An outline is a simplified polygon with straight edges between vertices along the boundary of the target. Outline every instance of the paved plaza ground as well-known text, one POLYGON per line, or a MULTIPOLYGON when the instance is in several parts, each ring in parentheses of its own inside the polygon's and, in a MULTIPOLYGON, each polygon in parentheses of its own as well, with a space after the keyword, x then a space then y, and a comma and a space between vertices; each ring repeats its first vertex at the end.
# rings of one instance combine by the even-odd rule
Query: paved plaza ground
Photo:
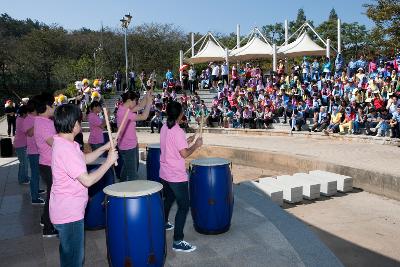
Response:
MULTIPOLYGON (((235 190, 235 206, 231 230, 225 234, 216 236, 203 236, 194 231, 190 214, 185 230, 187 239, 198 245, 198 251, 185 255, 174 253, 171 249, 171 241, 172 233, 167 233, 167 242, 168 246, 166 266, 341 266, 341 262, 346 266, 398 266, 400 262, 400 246, 398 242, 400 238, 400 202, 359 190, 346 194, 339 194, 334 197, 322 199, 297 205, 284 205, 283 209, 275 205, 267 199, 243 185, 236 185, 235 190)), ((0 159, 0 266, 58 266, 58 239, 42 239, 40 226, 38 221, 42 208, 31 206, 29 200, 29 186, 22 186, 17 183, 17 158, 0 159)), ((394 175, 399 172, 398 159, 400 155, 400 149, 394 146, 325 140, 312 140, 299 137, 226 135, 204 134, 205 145, 217 145, 262 150, 274 151, 308 157, 315 157, 325 161, 346 165, 353 165, 352 159, 357 159, 357 167, 373 170, 394 175)), ((104 231, 86 231, 86 266, 107 266, 104 231)), ((276 172, 245 166, 235 165, 233 169, 235 182, 280 174, 276 172)), ((159 134, 138 133, 139 143, 158 143, 159 134)), ((4 132, 5 128, 3 122, 0 126, 0 134, 4 132)), ((144 176, 144 167, 142 163, 141 172, 144 176)))

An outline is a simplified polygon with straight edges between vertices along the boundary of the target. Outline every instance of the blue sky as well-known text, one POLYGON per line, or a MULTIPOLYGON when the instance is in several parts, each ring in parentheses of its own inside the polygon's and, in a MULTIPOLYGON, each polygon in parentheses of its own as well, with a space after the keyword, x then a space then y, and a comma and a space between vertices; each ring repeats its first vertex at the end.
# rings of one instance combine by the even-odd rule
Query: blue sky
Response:
POLYGON ((303 8, 308 19, 313 20, 316 25, 328 18, 330 8, 335 8, 340 18, 345 22, 353 22, 357 21, 370 28, 374 25, 364 14, 363 4, 373 0, 243 0, 239 1, 233 0, 209 0, 195 1, 173 0, 166 1, 162 0, 149 0, 145 1, 129 0, 41 0, 34 1, 30 0, 0 0, 0 13, 7 13, 11 16, 18 19, 32 18, 48 24, 56 23, 69 30, 83 28, 99 29, 101 24, 113 28, 119 27, 119 21, 125 13, 130 12, 133 16, 133 26, 138 24, 154 22, 175 24, 187 32, 193 31, 203 33, 209 31, 227 33, 236 31, 236 23, 241 24, 242 34, 246 34, 254 26, 260 26, 277 22, 283 22, 285 18, 290 20, 295 19, 298 9, 303 8))

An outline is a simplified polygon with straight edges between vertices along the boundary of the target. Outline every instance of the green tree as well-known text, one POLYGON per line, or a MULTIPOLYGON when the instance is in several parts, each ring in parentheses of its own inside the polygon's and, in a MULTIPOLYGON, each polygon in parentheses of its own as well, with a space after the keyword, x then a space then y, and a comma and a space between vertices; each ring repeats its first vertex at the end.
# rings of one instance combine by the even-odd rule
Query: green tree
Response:
POLYGON ((371 38, 380 53, 389 53, 394 54, 394 52, 400 50, 400 1, 396 0, 373 0, 374 3, 364 4, 364 6, 366 9, 366 14, 370 19, 374 21, 375 27, 372 31, 371 38))
POLYGON ((274 24, 271 24, 263 26, 261 30, 262 32, 266 37, 269 42, 271 42, 271 44, 276 43, 274 44, 281 45, 285 40, 285 31, 284 27, 282 23, 278 23, 274 24))

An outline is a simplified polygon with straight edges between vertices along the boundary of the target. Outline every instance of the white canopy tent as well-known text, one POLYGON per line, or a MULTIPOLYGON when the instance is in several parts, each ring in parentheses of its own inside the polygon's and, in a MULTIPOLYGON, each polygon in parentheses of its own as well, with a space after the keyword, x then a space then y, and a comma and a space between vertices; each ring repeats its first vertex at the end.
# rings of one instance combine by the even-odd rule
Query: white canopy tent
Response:
POLYGON ((186 59, 183 60, 186 62, 192 64, 203 63, 207 63, 211 61, 223 61, 227 59, 226 50, 211 33, 206 34, 208 35, 203 36, 203 42, 201 47, 200 48, 199 52, 190 58, 186 59))
POLYGON ((258 29, 256 27, 249 36, 249 40, 245 46, 234 49, 230 53, 230 57, 231 59, 240 61, 253 60, 269 58, 272 58, 273 52, 273 48, 258 29))
POLYGON ((326 49, 321 47, 312 40, 309 36, 305 30, 296 40, 286 45, 284 45, 278 48, 278 56, 290 57, 309 56, 322 56, 326 55, 326 49))

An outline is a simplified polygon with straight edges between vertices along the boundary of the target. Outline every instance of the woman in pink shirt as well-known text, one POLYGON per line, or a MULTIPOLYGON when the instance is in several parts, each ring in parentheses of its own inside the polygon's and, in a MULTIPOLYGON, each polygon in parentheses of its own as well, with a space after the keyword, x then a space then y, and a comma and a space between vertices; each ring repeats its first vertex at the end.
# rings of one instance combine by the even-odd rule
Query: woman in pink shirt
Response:
POLYGON ((34 122, 37 115, 36 111, 35 102, 37 98, 36 95, 33 99, 29 100, 26 106, 28 114, 24 121, 23 126, 23 130, 26 136, 27 140, 27 152, 31 173, 30 189, 31 193, 31 201, 32 205, 44 205, 45 201, 38 194, 43 194, 47 191, 39 189, 39 181, 40 177, 39 172, 39 154, 36 143, 33 136, 34 132, 34 122))
POLYGON ((120 134, 118 141, 118 147, 121 158, 123 162, 120 177, 120 181, 138 180, 139 153, 138 146, 138 141, 136 133, 136 121, 142 121, 148 118, 150 109, 153 101, 152 96, 152 92, 150 89, 142 101, 138 105, 140 94, 132 91, 125 92, 122 96, 123 104, 119 106, 117 113, 117 126, 120 127, 124 116, 128 109, 128 115, 126 123, 120 134), (140 114, 136 113, 144 107, 144 111, 140 114))
POLYGON ((52 119, 54 111, 54 98, 51 94, 43 92, 42 94, 37 97, 36 110, 38 114, 34 121, 34 138, 38 149, 39 157, 39 167, 40 175, 46 184, 47 196, 41 219, 41 223, 43 224, 43 237, 53 237, 57 236, 57 232, 54 228, 49 217, 49 201, 52 182, 52 175, 51 168, 53 137, 56 133, 53 120, 52 119))
POLYGON ((14 145, 19 162, 18 177, 18 182, 21 184, 30 184, 30 179, 28 176, 28 160, 26 151, 27 147, 27 140, 23 130, 23 124, 25 119, 27 115, 27 110, 25 106, 20 106, 18 110, 18 116, 16 120, 16 131, 14 141, 14 145))
POLYGON ((189 147, 188 143, 194 143, 195 135, 186 139, 185 133, 179 126, 183 116, 183 110, 181 104, 177 102, 169 102, 167 106, 167 123, 163 125, 160 135, 160 147, 161 151, 160 160, 160 177, 164 187, 164 206, 166 225, 166 230, 170 230, 174 229, 173 250, 178 251, 189 252, 194 251, 196 247, 183 240, 184 236, 183 231, 190 204, 189 200, 188 181, 188 177, 185 166, 185 158, 189 157, 194 151, 202 145, 202 138, 197 138, 196 142, 189 147), (175 227, 168 222, 168 218, 171 206, 176 199, 178 209, 175 218, 175 227))
POLYGON ((89 124, 90 132, 88 142, 90 145, 93 151, 97 149, 103 145, 104 141, 103 130, 106 124, 104 120, 99 117, 99 113, 101 113, 101 104, 97 101, 93 101, 90 106, 89 109, 89 114, 87 115, 87 119, 89 124))
POLYGON ((65 104, 58 107, 54 113, 54 124, 57 134, 53 137, 52 148, 52 155, 51 168, 53 180, 49 202, 50 218, 56 229, 58 230, 60 242, 59 248, 60 256, 60 266, 72 266, 76 267, 83 266, 84 254, 84 218, 85 210, 88 200, 88 187, 94 184, 101 179, 106 172, 115 162, 118 158, 118 154, 114 148, 110 148, 109 142, 93 152, 87 154, 83 154, 78 143, 74 141, 75 136, 81 132, 81 119, 82 115, 78 106, 71 104, 65 104), (86 165, 94 161, 107 150, 109 150, 108 156, 105 162, 97 169, 91 173, 87 173, 86 165))

